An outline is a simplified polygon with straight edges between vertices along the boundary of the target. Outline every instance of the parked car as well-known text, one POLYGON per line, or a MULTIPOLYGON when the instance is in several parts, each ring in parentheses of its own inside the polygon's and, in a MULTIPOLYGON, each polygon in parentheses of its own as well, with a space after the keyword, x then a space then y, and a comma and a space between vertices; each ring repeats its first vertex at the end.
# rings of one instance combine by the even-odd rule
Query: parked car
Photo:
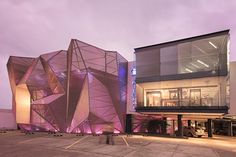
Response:
POLYGON ((205 133, 203 129, 201 128, 197 128, 195 129, 194 127, 184 126, 183 129, 183 135, 189 137, 203 137, 201 136, 205 135, 205 133))

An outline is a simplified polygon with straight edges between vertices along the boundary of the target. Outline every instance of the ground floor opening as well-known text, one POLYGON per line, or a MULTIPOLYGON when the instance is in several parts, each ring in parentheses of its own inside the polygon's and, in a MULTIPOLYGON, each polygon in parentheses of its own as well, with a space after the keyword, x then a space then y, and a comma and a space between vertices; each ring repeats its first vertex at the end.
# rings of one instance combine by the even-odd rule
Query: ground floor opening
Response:
POLYGON ((225 119, 222 115, 218 114, 183 114, 179 113, 175 114, 153 114, 138 113, 134 114, 128 114, 126 120, 126 132, 132 134, 154 135, 180 137, 201 137, 203 136, 208 137, 212 137, 214 134, 219 135, 236 136, 236 121, 231 120, 229 119, 225 119))

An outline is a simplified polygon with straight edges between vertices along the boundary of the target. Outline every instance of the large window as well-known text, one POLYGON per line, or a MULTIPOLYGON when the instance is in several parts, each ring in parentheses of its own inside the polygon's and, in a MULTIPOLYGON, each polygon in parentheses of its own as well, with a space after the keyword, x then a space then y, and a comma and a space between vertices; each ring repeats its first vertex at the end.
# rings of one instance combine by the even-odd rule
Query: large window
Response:
POLYGON ((211 71, 212 73, 216 73, 221 70, 226 70, 227 72, 227 36, 225 35, 221 35, 223 36, 220 36, 209 38, 183 43, 177 44, 173 46, 166 47, 160 48, 160 54, 161 62, 160 66, 161 70, 160 75, 170 75, 177 74, 190 73, 206 71, 211 71))
MULTIPOLYGON (((227 67, 228 39, 228 35, 219 35, 210 37, 191 39, 172 43, 162 44, 155 46, 151 46, 137 51, 136 56, 137 79, 142 78, 157 78, 157 80, 164 76, 183 74, 187 74, 190 75, 196 73, 207 73, 207 76, 223 75, 227 74, 227 67)), ((197 75, 192 75, 193 78, 197 75)))
POLYGON ((227 82, 227 78, 223 76, 219 77, 210 77, 195 79, 176 80, 172 81, 149 82, 145 83, 140 83, 136 84, 137 102, 137 106, 142 107, 160 107, 183 106, 226 106, 229 102, 228 98, 229 90, 227 82))
POLYGON ((147 106, 151 107, 156 106, 164 107, 167 106, 224 106, 229 104, 229 86, 226 80, 228 73, 229 36, 228 31, 224 31, 220 32, 207 35, 160 44, 135 49, 136 61, 136 69, 137 73, 136 78, 136 85, 137 105, 142 107, 147 106))
POLYGON ((162 107, 171 106, 218 106, 219 104, 219 88, 216 86, 212 86, 210 87, 199 87, 175 88, 165 89, 147 90, 146 93, 146 101, 145 106, 150 107, 157 107, 164 106, 162 107))

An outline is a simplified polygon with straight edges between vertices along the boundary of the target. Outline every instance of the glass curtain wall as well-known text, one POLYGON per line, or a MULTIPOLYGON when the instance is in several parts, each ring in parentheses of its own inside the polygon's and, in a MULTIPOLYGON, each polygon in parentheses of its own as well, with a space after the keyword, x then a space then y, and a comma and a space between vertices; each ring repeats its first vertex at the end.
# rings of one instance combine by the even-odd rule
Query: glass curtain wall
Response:
POLYGON ((171 46, 160 48, 160 74, 161 76, 178 74, 191 73, 199 72, 210 71, 215 74, 219 71, 227 71, 227 47, 228 35, 222 35, 215 37, 209 38, 188 42, 178 44, 171 46))
POLYGON ((140 108, 142 106, 149 107, 160 107, 183 106, 223 106, 227 105, 228 101, 227 96, 229 92, 227 84, 227 78, 223 76, 219 77, 210 77, 195 79, 178 80, 170 81, 152 82, 144 83, 140 83, 136 85, 137 99, 137 104, 140 108))
POLYGON ((186 42, 180 42, 176 44, 170 44, 167 46, 161 46, 142 51, 136 54, 137 74, 137 78, 158 78, 157 82, 144 82, 136 84, 137 106, 155 107, 160 106, 164 107, 171 106, 225 106, 229 101, 227 97, 229 94, 229 88, 227 84, 227 74, 228 70, 227 63, 229 35, 220 35, 218 36, 195 40, 190 40, 186 42), (188 75, 187 79, 180 79, 184 74, 188 75))

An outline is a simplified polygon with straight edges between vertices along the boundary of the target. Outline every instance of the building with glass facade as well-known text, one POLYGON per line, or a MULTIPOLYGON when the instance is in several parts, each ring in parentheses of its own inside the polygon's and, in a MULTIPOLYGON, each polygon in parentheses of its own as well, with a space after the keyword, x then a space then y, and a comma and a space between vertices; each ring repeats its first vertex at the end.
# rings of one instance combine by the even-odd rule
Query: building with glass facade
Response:
MULTIPOLYGON (((133 131, 140 132, 142 130, 147 133, 150 122, 156 119, 168 121, 168 126, 172 127, 169 131, 167 126, 167 133, 174 133, 177 126, 178 134, 182 135, 182 126, 185 122, 189 125, 204 122, 208 120, 207 128, 212 127, 212 120, 221 118, 228 113, 229 105, 229 57, 229 30, 178 40, 149 46, 137 48, 135 49, 136 65, 136 76, 135 80, 136 84, 136 112, 141 113, 141 115, 133 115, 133 131)), ((208 131, 210 137, 212 132, 208 131)))

